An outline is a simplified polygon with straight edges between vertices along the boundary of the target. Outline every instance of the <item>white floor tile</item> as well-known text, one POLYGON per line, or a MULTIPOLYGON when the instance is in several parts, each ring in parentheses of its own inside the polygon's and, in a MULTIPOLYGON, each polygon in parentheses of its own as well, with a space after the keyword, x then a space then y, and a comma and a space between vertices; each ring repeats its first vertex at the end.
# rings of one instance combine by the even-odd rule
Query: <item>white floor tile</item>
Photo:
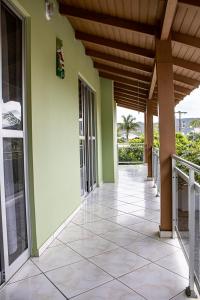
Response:
POLYGON ((68 297, 73 297, 87 291, 100 285, 107 282, 112 280, 112 277, 97 267, 93 264, 87 261, 83 261, 71 265, 66 267, 60 268, 46 273, 47 277, 68 297))
POLYGON ((187 285, 188 281, 181 277, 171 272, 153 264, 151 264, 139 269, 120 278, 120 281, 124 283, 131 288, 149 300, 168 300, 170 299, 182 291, 187 285))
POLYGON ((90 257, 90 261, 94 263, 101 268, 110 274, 115 277, 118 277, 122 275, 132 271, 145 265, 149 263, 150 262, 146 260, 137 255, 130 252, 124 249, 120 248, 119 248, 91 258, 90 257))
POLYGON ((62 300, 66 299, 45 276, 43 274, 33 277, 7 285, 1 290, 0 291, 0 299, 3 300, 62 300))

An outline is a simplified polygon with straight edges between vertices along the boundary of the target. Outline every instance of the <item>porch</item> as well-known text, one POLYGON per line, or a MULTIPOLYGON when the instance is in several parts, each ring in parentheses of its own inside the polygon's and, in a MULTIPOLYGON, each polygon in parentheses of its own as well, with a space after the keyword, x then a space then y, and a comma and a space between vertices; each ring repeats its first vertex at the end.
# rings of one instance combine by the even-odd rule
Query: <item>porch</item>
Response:
POLYGON ((69 299, 83 300, 96 299, 124 299, 139 300, 146 299, 159 300, 175 299, 179 300, 186 299, 184 290, 188 283, 188 269, 187 264, 177 241, 173 239, 159 238, 158 233, 160 217, 160 203, 155 190, 152 186, 152 181, 147 181, 147 171, 145 165, 129 166, 118 166, 118 184, 105 184, 91 193, 71 221, 39 258, 31 258, 14 276, 0 292, 0 299, 5 300, 50 299, 54 300, 69 299))

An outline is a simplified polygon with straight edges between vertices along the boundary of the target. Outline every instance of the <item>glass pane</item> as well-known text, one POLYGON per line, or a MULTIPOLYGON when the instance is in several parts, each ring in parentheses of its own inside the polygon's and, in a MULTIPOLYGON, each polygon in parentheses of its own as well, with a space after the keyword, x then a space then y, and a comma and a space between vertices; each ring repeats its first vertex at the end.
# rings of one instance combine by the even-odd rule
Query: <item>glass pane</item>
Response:
POLYGON ((93 176, 94 184, 96 184, 96 143, 94 139, 93 141, 93 176))
POLYGON ((199 184, 196 184, 195 189, 195 258, 194 256, 195 262, 194 264, 195 268, 195 272, 199 283, 200 281, 200 188, 199 184))
POLYGON ((181 239, 187 254, 188 256, 189 250, 189 227, 188 204, 188 184, 185 180, 184 178, 179 175, 178 176, 178 198, 177 217, 177 225, 180 235, 180 237, 181 239))
POLYGON ((6 129, 13 129, 22 130, 22 21, 11 11, 6 7, 2 4, 1 15, 1 24, 2 46, 2 100, 3 98, 2 107, 2 127, 6 129))
POLYGON ((83 136, 84 132, 84 119, 83 110, 84 104, 83 99, 83 95, 82 91, 83 87, 81 82, 79 79, 79 136, 83 136))
POLYGON ((9 264, 16 260, 16 258, 20 256, 28 246, 27 232, 26 215, 25 193, 24 170, 24 162, 23 143, 23 139, 15 138, 5 138, 3 141, 4 167, 4 171, 6 212, 7 232, 8 244, 8 248, 9 264))
POLYGON ((85 189, 85 178, 84 174, 85 170, 84 155, 84 141, 82 140, 80 140, 80 170, 81 186, 81 195, 84 195, 85 189))

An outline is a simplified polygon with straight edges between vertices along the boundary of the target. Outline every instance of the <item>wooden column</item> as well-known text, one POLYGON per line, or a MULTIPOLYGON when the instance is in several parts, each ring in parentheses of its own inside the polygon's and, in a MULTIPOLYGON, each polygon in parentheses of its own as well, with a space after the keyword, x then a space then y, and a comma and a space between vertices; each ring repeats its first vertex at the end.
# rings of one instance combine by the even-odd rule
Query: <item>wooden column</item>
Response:
POLYGON ((148 178, 152 178, 152 156, 153 138, 153 111, 152 106, 150 100, 147 103, 146 119, 146 123, 147 139, 147 154, 148 172, 148 178))
POLYGON ((160 179, 161 189, 160 193, 161 201, 161 222, 160 226, 161 236, 166 236, 171 233, 168 233, 166 231, 171 231, 172 227, 172 176, 171 159, 171 155, 175 153, 175 128, 174 105, 174 95, 173 72, 172 55, 171 44, 171 40, 156 40, 156 62, 157 76, 158 94, 159 116, 160 149, 160 179), (165 231, 165 233, 161 233, 165 231))
POLYGON ((147 160, 147 112, 145 112, 144 115, 144 163, 145 163, 149 162, 147 160))

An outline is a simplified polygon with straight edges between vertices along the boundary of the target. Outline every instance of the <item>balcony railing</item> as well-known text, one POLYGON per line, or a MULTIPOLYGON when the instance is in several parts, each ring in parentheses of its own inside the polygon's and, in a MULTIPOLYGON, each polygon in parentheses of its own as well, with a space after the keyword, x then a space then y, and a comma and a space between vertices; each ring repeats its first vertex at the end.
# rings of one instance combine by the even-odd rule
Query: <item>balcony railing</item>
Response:
POLYGON ((160 194, 160 166, 159 153, 159 149, 155 148, 153 148, 152 151, 152 171, 154 186, 152 187, 156 188, 157 191, 156 196, 159 196, 160 194))
POLYGON ((194 295, 194 285, 195 283, 199 292, 200 290, 200 186, 199 182, 200 174, 200 167, 173 154, 172 161, 172 174, 173 196, 173 236, 177 235, 189 265, 189 285, 186 289, 186 293, 189 297, 194 295))
POLYGON ((144 143, 123 143, 118 143, 118 163, 121 164, 140 164, 144 163, 144 143))

